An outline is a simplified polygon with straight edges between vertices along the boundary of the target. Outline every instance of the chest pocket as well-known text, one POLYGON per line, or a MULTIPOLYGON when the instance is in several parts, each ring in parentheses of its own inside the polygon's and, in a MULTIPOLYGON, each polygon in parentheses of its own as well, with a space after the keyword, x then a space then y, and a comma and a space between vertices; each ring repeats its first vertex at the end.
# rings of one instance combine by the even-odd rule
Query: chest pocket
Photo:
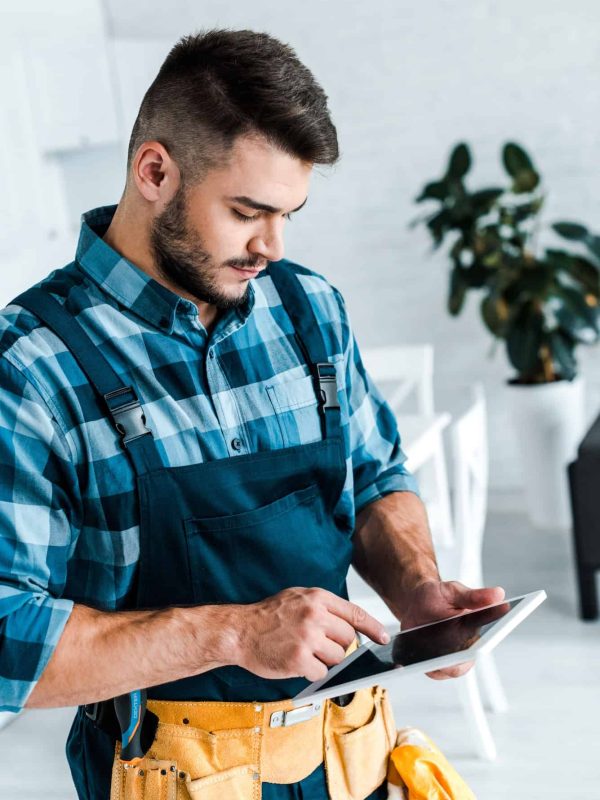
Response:
POLYGON ((283 448, 318 441, 321 437, 320 421, 313 379, 310 375, 299 379, 268 385, 266 389, 281 434, 283 448))

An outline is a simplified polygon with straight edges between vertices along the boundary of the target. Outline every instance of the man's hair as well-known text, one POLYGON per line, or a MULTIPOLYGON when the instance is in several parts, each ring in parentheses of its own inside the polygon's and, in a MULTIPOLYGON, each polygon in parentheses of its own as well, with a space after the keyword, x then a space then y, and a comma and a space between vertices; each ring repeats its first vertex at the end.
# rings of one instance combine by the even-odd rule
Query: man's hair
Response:
POLYGON ((290 155, 309 163, 329 165, 337 161, 339 153, 336 129, 331 120, 326 95, 309 69, 302 64, 291 47, 264 33, 247 30, 212 29, 184 37, 174 45, 144 97, 131 134, 128 152, 128 173, 137 150, 144 141, 158 140, 178 165, 184 185, 201 179, 208 170, 224 161, 238 135, 260 134, 270 143, 290 155))

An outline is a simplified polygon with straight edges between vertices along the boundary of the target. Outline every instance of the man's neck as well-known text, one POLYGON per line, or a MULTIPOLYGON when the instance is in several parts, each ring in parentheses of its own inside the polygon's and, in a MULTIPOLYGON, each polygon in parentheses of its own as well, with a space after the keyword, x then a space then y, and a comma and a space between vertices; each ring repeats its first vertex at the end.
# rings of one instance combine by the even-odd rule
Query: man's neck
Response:
POLYGON ((139 214, 131 213, 122 199, 109 225, 102 238, 110 247, 150 277, 174 293, 192 302, 197 306, 199 319, 209 333, 216 323, 220 312, 216 306, 199 300, 171 282, 160 273, 156 265, 150 243, 150 221, 143 220, 139 214))

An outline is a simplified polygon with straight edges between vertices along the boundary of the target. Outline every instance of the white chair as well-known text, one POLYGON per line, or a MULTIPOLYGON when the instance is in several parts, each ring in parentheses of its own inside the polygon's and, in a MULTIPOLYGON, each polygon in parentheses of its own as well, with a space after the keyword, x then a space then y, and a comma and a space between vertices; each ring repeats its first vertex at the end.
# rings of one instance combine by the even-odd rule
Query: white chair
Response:
MULTIPOLYGON (((410 410, 423 417, 434 417, 433 371, 434 363, 433 344, 414 345, 386 346, 361 349, 362 359, 367 371, 384 395, 393 412, 398 415, 410 410), (411 396, 413 404, 411 409, 410 404, 411 396)), ((450 546, 454 539, 449 487, 441 428, 432 438, 430 452, 425 462, 416 470, 421 496, 427 508, 428 518, 434 541, 450 546)), ((398 425, 402 436, 401 418, 398 425)))
POLYGON ((433 345, 428 344, 420 345, 394 345, 360 349, 363 363, 376 384, 382 389, 391 408, 396 412, 405 404, 412 394, 416 403, 415 412, 425 415, 432 415, 434 411, 433 372, 433 345), (384 391, 384 384, 389 384, 389 391, 384 391))
MULTIPOLYGON (((407 409, 430 421, 434 415, 433 370, 433 346, 429 344, 419 345, 386 346, 361 349, 361 356, 368 373, 383 394, 394 413, 407 409)), ((427 452, 422 454, 420 460, 424 462, 417 475, 421 494, 427 507, 430 525, 435 530, 434 537, 449 544, 453 539, 448 482, 441 433, 436 427, 434 434, 428 438, 427 452), (432 466, 432 471, 427 472, 428 466, 432 466)), ((365 583, 352 567, 349 572, 347 582, 350 599, 362 606, 365 610, 384 624, 390 633, 397 632, 399 623, 380 597, 365 583)))
MULTIPOLYGON (((482 549, 487 509, 488 463, 486 412, 485 399, 482 386, 478 384, 474 389, 474 401, 470 408, 454 422, 451 428, 451 439, 454 486, 453 498, 455 545, 450 548, 437 544, 436 550, 441 576, 446 580, 456 580, 473 587, 483 586, 482 549)), ((481 682, 490 709, 497 712, 507 710, 506 697, 497 673, 492 653, 480 656, 475 667, 466 675, 458 680, 462 706, 471 730, 479 755, 486 760, 493 760, 496 756, 496 748, 487 720, 478 681, 481 682)))

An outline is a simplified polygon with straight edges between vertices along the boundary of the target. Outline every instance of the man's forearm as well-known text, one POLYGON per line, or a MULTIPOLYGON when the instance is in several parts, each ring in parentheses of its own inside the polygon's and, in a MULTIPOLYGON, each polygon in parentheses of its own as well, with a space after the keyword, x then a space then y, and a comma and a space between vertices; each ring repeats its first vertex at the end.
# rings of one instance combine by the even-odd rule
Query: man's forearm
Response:
POLYGON ((89 703, 114 697, 136 689, 180 679, 231 663, 237 645, 234 618, 236 606, 226 605, 218 606, 178 607, 155 611, 102 612, 82 605, 75 605, 55 651, 28 700, 27 707, 59 707, 89 703))
POLYGON ((399 620, 408 604, 410 595, 416 586, 427 580, 440 580, 424 504, 416 494, 407 491, 390 493, 365 507, 358 515, 354 537, 354 550, 353 565, 366 582, 381 596, 399 620))

